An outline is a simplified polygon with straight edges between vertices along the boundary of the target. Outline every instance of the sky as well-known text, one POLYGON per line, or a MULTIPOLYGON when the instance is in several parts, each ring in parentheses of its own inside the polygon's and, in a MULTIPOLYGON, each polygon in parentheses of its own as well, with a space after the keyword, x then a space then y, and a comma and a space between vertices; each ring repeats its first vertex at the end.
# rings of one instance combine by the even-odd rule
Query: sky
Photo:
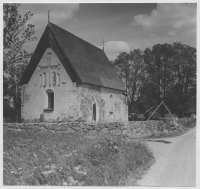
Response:
POLYGON ((26 49, 33 52, 48 22, 48 9, 50 12, 50 22, 51 22, 61 27, 88 42, 102 49, 102 41, 105 40, 104 49, 106 54, 110 60, 116 59, 120 52, 131 52, 129 50, 151 48, 154 44, 172 43, 176 41, 181 42, 184 44, 196 47, 197 40, 196 36, 197 34, 196 28, 197 23, 197 3, 137 3, 96 3, 92 4, 80 3, 71 4, 67 3, 63 4, 57 3, 59 4, 26 4, 22 3, 19 8, 20 13, 23 15, 25 12, 30 11, 34 14, 30 22, 35 24, 35 36, 37 37, 37 41, 27 44, 26 49))

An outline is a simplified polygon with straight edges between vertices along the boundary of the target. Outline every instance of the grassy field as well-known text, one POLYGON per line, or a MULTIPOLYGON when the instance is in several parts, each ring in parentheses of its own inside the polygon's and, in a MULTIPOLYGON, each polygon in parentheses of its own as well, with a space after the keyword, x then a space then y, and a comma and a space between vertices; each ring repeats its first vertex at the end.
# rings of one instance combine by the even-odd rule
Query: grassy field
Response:
POLYGON ((20 132, 4 129, 3 142, 3 181, 4 185, 71 185, 102 186, 131 185, 150 165, 154 158, 152 154, 144 144, 140 142, 122 142, 121 150, 115 150, 110 148, 110 144, 106 137, 92 138, 94 139, 87 138, 79 134, 70 134, 64 133, 60 134, 50 133, 42 133, 26 131, 22 131, 20 132))

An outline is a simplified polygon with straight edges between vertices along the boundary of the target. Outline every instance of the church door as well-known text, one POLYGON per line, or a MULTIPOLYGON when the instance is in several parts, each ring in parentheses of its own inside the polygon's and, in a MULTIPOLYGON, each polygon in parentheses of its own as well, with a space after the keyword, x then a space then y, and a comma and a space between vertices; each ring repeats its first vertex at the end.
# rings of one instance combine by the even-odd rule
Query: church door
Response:
POLYGON ((93 107, 93 120, 96 121, 96 104, 94 102, 93 107))

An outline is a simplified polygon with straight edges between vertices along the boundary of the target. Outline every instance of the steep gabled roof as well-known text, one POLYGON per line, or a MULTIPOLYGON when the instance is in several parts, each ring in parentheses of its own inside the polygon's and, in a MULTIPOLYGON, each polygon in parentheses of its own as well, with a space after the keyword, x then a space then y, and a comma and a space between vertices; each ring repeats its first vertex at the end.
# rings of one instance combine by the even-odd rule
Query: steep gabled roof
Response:
MULTIPOLYGON (((55 24, 49 23, 45 31, 50 30, 57 43, 63 54, 67 60, 67 62, 61 62, 64 64, 70 64, 73 70, 77 77, 79 82, 86 83, 90 84, 104 87, 124 91, 124 86, 121 80, 115 71, 104 52, 104 51, 85 41, 80 38, 57 26, 55 24)), ((37 64, 40 62, 31 61, 31 59, 29 64, 37 64)), ((26 73, 28 69, 26 69, 24 73, 26 76, 31 75, 26 73)), ((21 83, 26 83, 22 80, 26 77, 22 77, 21 83)), ((37 50, 38 47, 39 49, 40 41, 37 47, 34 54, 37 50)), ((31 67, 36 68, 36 65, 31 67)), ((67 67, 64 65, 65 69, 67 67)))

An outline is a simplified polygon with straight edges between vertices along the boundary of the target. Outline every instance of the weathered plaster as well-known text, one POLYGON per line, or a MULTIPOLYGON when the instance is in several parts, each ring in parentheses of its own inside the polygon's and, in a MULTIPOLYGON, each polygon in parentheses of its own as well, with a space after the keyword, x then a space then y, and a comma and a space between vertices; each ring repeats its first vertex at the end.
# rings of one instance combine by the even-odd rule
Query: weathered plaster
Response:
POLYGON ((39 63, 30 80, 28 84, 22 86, 22 117, 25 120, 40 120, 40 114, 44 114, 45 119, 46 121, 59 120, 65 117, 68 119, 78 120, 76 119, 83 120, 89 122, 93 122, 93 104, 96 103, 96 122, 101 121, 109 122, 116 121, 128 121, 128 110, 126 102, 126 98, 121 91, 100 87, 87 84, 81 84, 73 83, 59 59, 51 48, 47 48, 39 63), (44 109, 47 108, 47 97, 46 90, 51 88, 54 92, 54 112, 45 112, 44 109), (53 72, 60 73, 60 85, 53 85, 53 72), (40 85, 40 75, 46 72, 46 86, 40 85), (50 74, 50 86, 49 83, 48 53, 51 52, 50 65, 51 65, 50 74), (112 94, 112 100, 110 99, 112 94))
POLYGON ((79 94, 78 99, 80 102, 80 110, 88 121, 92 121, 92 107, 93 103, 97 102, 98 106, 99 120, 97 121, 127 121, 128 119, 128 115, 126 109, 127 109, 127 105, 125 104, 124 95, 120 91, 98 87, 93 87, 87 84, 83 84, 79 86, 79 94), (113 99, 111 100, 111 94, 113 99))

